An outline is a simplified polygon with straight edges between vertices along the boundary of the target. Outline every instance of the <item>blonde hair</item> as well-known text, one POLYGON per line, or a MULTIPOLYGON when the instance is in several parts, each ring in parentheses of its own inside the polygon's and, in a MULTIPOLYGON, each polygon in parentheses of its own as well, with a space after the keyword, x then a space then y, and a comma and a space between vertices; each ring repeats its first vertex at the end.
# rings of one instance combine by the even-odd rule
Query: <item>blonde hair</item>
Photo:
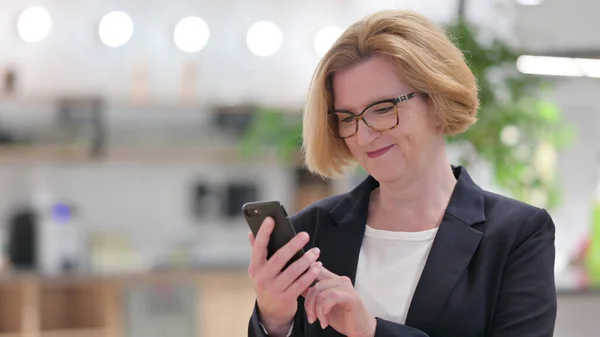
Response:
POLYGON ((350 68, 367 60, 374 55, 386 56, 394 62, 403 81, 417 91, 427 94, 428 99, 442 119, 444 135, 455 135, 466 131, 469 126, 476 122, 476 116, 479 105, 477 84, 475 77, 465 61, 464 56, 443 31, 422 15, 410 11, 396 10, 383 10, 370 15, 350 26, 335 43, 322 59, 317 67, 313 76, 303 117, 303 148, 306 166, 311 172, 327 178, 341 174, 354 160, 344 141, 335 137, 328 124, 327 113, 333 107, 332 75, 336 72, 350 68))

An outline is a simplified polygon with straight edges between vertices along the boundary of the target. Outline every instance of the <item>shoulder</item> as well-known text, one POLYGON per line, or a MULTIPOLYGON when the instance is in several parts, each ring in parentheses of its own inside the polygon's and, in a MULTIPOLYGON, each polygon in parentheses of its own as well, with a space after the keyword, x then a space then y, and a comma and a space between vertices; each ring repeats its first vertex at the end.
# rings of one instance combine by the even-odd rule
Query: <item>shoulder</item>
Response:
POLYGON ((513 248, 534 235, 544 233, 554 236, 555 228, 551 215, 546 210, 511 198, 487 191, 484 191, 484 202, 486 221, 480 226, 487 236, 497 236, 503 239, 508 239, 513 248))
POLYGON ((330 196, 315 202, 290 217, 290 219, 297 232, 306 231, 312 235, 315 225, 320 218, 324 216, 329 216, 330 211, 346 197, 348 193, 343 193, 330 196))

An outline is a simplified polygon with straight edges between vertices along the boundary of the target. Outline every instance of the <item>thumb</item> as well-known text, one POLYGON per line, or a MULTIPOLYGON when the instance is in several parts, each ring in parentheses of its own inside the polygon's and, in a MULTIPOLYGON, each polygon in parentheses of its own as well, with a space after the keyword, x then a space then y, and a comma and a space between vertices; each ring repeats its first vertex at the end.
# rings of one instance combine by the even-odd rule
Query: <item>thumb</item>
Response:
POLYGON ((325 268, 326 267, 322 267, 317 278, 318 281, 320 281, 328 279, 333 279, 339 277, 339 276, 325 268))
POLYGON ((250 240, 250 245, 253 246, 255 241, 255 238, 252 232, 250 232, 252 231, 248 232, 249 242, 250 240))

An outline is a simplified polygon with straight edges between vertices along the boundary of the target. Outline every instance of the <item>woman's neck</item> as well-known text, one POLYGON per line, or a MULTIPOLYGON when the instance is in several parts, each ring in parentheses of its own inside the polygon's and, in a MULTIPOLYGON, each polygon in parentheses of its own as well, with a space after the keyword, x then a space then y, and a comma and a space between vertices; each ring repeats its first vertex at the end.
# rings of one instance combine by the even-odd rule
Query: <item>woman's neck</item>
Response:
POLYGON ((445 153, 438 161, 429 165, 427 169, 418 173, 418 177, 412 177, 403 181, 381 183, 379 188, 372 193, 369 214, 369 226, 379 229, 395 231, 422 231, 438 227, 442 219, 456 184, 456 180, 445 153))

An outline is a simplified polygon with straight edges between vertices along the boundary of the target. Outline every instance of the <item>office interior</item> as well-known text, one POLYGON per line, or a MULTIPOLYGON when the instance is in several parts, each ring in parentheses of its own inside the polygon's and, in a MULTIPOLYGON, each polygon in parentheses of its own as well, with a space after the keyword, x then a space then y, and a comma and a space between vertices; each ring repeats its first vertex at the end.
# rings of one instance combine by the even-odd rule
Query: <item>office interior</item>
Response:
MULTIPOLYGON (((589 271, 600 246, 600 109, 597 99, 600 92, 600 2, 596 0, 253 0, 168 0, 0 0, 0 221, 1 262, 0 277, 0 337, 42 336, 99 337, 216 337, 245 335, 254 303, 254 292, 247 274, 250 250, 241 204, 252 200, 279 200, 291 214, 324 197, 349 190, 365 177, 361 170, 350 171, 336 179, 322 180, 304 169, 298 143, 302 108, 314 69, 329 47, 349 24, 376 10, 390 8, 414 10, 445 26, 466 22, 481 49, 492 53, 495 42, 514 50, 516 58, 490 71, 491 83, 502 83, 504 73, 515 74, 540 82, 530 107, 540 107, 540 124, 524 128, 526 108, 509 121, 501 120, 493 142, 469 162, 469 172, 481 186, 547 208, 556 223, 556 280, 559 305, 555 337, 596 336, 600 306, 600 276, 589 271), (534 158, 531 174, 549 177, 548 184, 538 188, 508 169, 509 185, 495 174, 509 165, 487 159, 496 146, 509 149, 512 156, 534 158), (534 128, 543 137, 532 149, 520 146, 534 128)), ((466 150, 463 142, 450 142, 448 151, 458 163, 466 150)), ((467 60, 480 54, 467 53, 467 60)))

